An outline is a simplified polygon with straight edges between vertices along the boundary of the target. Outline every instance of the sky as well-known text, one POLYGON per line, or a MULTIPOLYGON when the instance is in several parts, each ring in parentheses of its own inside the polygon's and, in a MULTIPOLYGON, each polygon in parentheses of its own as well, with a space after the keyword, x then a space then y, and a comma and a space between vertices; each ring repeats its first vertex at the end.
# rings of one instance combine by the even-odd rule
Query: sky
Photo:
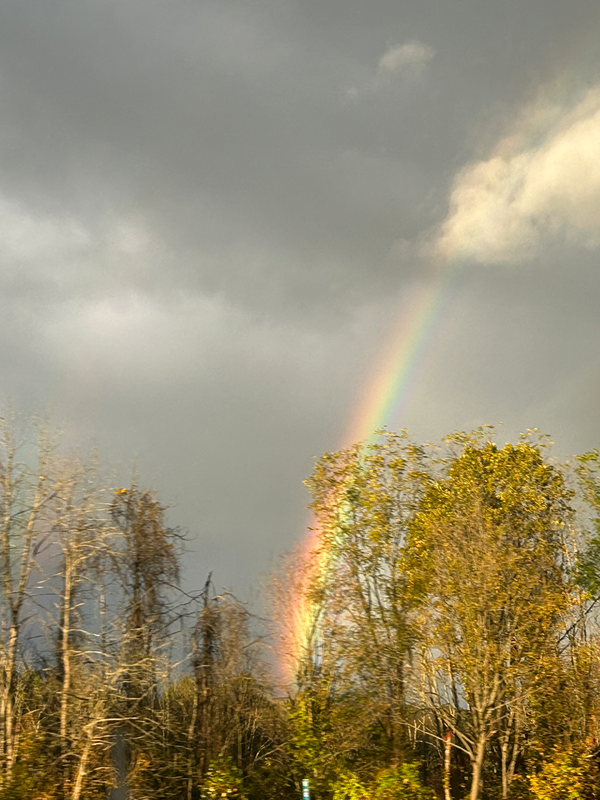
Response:
POLYGON ((216 582, 246 597, 282 554, 303 540, 307 520, 305 487, 315 457, 369 434, 357 421, 366 398, 372 397, 384 362, 391 381, 399 329, 418 340, 410 372, 383 422, 422 441, 486 423, 500 425, 500 440, 534 426, 551 435, 561 456, 600 446, 600 4, 593 0, 280 0, 4 0, 0 9, 0 394, 25 412, 50 413, 75 442, 97 441, 104 461, 130 469, 170 507, 170 520, 190 532, 184 580, 200 586, 211 569, 216 582), (428 316, 413 309, 417 297, 433 298, 428 316))

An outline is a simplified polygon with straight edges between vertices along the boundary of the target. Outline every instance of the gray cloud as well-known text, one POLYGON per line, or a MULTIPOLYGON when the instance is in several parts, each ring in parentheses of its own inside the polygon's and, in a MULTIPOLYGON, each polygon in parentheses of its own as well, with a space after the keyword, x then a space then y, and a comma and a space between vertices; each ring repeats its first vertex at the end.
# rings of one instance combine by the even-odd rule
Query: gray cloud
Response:
POLYGON ((378 68, 378 74, 397 73, 406 68, 418 71, 434 57, 434 49, 416 39, 413 39, 399 45, 389 47, 379 59, 378 68))

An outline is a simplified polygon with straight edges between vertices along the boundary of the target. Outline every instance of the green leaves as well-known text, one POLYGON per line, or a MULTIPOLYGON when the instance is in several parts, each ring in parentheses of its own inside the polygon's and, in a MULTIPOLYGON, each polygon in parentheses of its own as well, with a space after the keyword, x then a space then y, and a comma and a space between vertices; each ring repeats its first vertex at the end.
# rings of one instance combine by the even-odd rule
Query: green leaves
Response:
POLYGON ((355 774, 347 770, 342 772, 332 788, 332 800, 435 800, 435 795, 433 791, 422 784, 418 771, 415 765, 411 763, 405 763, 398 767, 393 767, 380 771, 373 780, 364 782, 355 774))
POLYGON ((208 770, 203 782, 201 792, 201 800, 233 800, 236 798, 243 800, 242 789, 242 774, 229 757, 222 756, 210 762, 208 770))

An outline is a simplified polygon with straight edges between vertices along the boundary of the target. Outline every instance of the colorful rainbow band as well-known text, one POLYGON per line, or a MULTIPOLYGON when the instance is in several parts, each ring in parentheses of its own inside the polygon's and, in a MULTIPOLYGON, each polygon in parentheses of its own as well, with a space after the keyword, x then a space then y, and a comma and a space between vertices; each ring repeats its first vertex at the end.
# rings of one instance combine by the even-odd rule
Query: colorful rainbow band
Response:
MULTIPOLYGON (((435 335, 459 271, 457 262, 450 262, 437 267, 424 284, 406 302, 407 311, 401 314, 396 330, 377 367, 367 395, 362 402, 343 442, 343 447, 374 439, 376 431, 399 419, 406 410, 435 335)), ((304 575, 304 582, 298 589, 296 601, 292 609, 291 630, 284 634, 285 642, 281 666, 290 683, 296 680, 296 669, 313 645, 318 625, 318 611, 306 596, 308 582, 334 568, 332 555, 322 548, 312 563, 312 569, 304 575)), ((310 527, 303 548, 306 561, 317 551, 318 531, 310 527)))

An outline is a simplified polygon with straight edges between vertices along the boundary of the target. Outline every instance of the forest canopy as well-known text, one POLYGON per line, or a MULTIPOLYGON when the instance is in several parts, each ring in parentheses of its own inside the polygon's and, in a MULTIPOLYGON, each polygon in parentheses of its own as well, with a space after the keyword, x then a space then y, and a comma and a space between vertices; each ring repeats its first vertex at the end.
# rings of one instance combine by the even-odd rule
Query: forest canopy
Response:
POLYGON ((415 444, 404 434, 381 433, 374 444, 359 444, 319 458, 308 481, 316 547, 272 582, 281 607, 300 606, 305 611, 292 654, 284 651, 292 639, 278 636, 275 622, 256 617, 230 592, 216 592, 209 571, 196 587, 180 586, 179 567, 187 544, 155 492, 136 485, 110 486, 96 460, 68 454, 47 425, 29 426, 19 434, 15 421, 3 419, 0 431, 0 798, 54 800, 149 798, 300 798, 305 779, 315 800, 593 799, 599 795, 600 646, 597 609, 600 596, 600 457, 595 450, 562 464, 553 459, 548 439, 532 432, 501 446, 492 428, 451 435, 435 445, 415 444), (285 687, 275 675, 273 651, 278 662, 292 659, 293 669, 285 687))

